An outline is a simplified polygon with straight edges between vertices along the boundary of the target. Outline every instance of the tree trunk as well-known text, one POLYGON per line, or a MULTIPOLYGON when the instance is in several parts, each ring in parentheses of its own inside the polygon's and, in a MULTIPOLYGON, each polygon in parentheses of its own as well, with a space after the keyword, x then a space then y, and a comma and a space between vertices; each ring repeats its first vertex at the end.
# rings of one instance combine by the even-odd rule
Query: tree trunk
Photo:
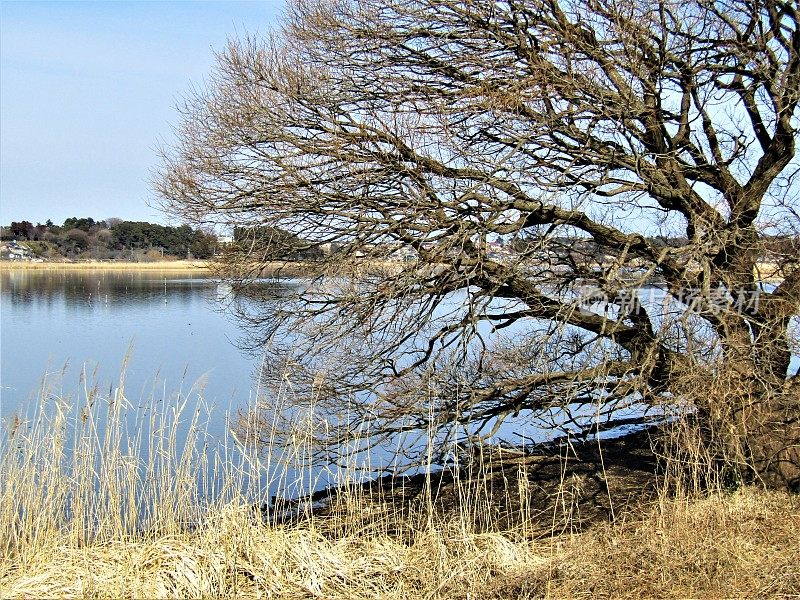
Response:
POLYGON ((707 450, 723 468, 723 479, 759 483, 769 488, 800 491, 800 395, 798 385, 758 371, 750 360, 733 361, 724 359, 709 384, 695 388, 698 422, 703 432, 707 450))
POLYGON ((800 403, 797 390, 788 385, 785 389, 763 395, 760 402, 750 408, 746 415, 745 423, 747 432, 746 443, 754 474, 767 487, 779 489, 784 488, 795 491, 800 491, 800 403))

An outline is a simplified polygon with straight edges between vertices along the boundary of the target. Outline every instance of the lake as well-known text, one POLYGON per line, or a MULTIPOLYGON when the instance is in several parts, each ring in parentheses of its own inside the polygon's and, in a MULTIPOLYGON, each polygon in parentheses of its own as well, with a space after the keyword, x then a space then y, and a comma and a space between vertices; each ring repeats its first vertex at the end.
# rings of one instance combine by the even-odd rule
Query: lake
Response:
MULTIPOLYGON (((124 373, 124 395, 135 411, 155 401, 166 408, 187 400, 186 416, 200 403, 208 415, 202 426, 211 441, 230 445, 230 417, 255 402, 258 386, 259 358, 236 347, 243 334, 237 322, 224 309, 228 288, 201 272, 25 270, 3 269, 0 273, 0 343, 3 347, 0 374, 0 417, 6 425, 13 414, 30 415, 42 396, 81 400, 95 384, 100 395, 110 399, 119 388, 124 373)), ((554 432, 534 429, 521 430, 524 438, 547 440, 554 432)), ((278 491, 272 475, 265 473, 259 487, 271 493, 278 491)), ((136 433, 141 422, 130 421, 130 430, 136 433)), ((520 429, 514 423, 500 432, 520 429)), ((556 412, 548 417, 560 421, 556 412)), ((314 469, 315 479, 322 469, 314 469)), ((634 406, 632 416, 640 413, 634 406)))
MULTIPOLYGON (((126 423, 130 436, 147 435, 147 412, 154 401, 163 411, 187 401, 181 419, 189 420, 196 405, 201 403, 207 414, 202 427, 209 437, 201 443, 230 445, 230 418, 256 401, 260 359, 236 347, 243 335, 239 325, 224 309, 228 288, 201 272, 43 270, 3 269, 0 273, 0 330, 2 349, 2 365, 0 373, 0 417, 6 426, 15 413, 29 423, 42 398, 67 398, 74 404, 85 402, 87 391, 97 386, 99 396, 110 400, 118 392, 124 375, 124 395, 132 409, 126 423)), ((332 473, 320 465, 304 471, 302 487, 326 485, 332 473)), ((279 465, 259 473, 259 488, 271 494, 281 491, 275 475, 279 465)), ((383 452, 368 459, 373 467, 390 462, 392 458, 383 452)), ((295 482, 301 470, 286 469, 284 477, 295 482)), ((534 438, 537 432, 524 428, 524 432, 534 438)), ((306 456, 296 462, 308 464, 306 456)))
MULTIPOLYGON (((0 373, 0 416, 5 420, 14 412, 26 412, 43 388, 55 394, 74 395, 82 388, 84 380, 96 381, 100 390, 106 391, 119 385, 121 372, 124 364, 125 396, 132 401, 144 401, 152 396, 167 397, 195 386, 220 416, 230 409, 246 405, 252 397, 258 361, 238 349, 236 343, 239 333, 235 322, 223 312, 217 281, 197 272, 169 272, 4 270, 0 274, 0 343, 2 347, 2 365, 0 373)), ((226 420, 219 418, 210 423, 212 434, 221 434, 226 420)))

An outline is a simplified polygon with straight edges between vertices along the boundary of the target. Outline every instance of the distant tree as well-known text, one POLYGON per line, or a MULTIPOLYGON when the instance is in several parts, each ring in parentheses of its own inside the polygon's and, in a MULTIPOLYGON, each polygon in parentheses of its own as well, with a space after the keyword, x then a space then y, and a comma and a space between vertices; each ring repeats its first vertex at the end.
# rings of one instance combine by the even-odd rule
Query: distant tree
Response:
POLYGON ((147 251, 154 248, 169 255, 186 257, 188 253, 201 258, 212 256, 218 245, 216 235, 185 225, 174 227, 144 222, 133 222, 115 218, 98 221, 91 217, 69 217, 64 222, 64 226, 57 226, 49 218, 45 223, 34 226, 28 221, 14 222, 2 232, 4 238, 31 241, 44 241, 48 243, 46 255, 51 256, 64 256, 108 259, 123 256, 130 257, 130 249, 147 251))
POLYGON ((69 256, 76 256, 88 249, 90 244, 89 239, 89 235, 81 229, 74 228, 67 231, 61 236, 59 244, 64 255, 69 256))
POLYGON ((126 248, 133 249, 146 247, 150 245, 147 230, 150 224, 141 222, 124 221, 114 226, 111 230, 115 246, 119 249, 126 248))
POLYGON ((148 250, 142 255, 141 260, 144 262, 156 262, 164 259, 163 249, 150 248, 152 249, 148 250))
POLYGON ((63 229, 67 230, 72 229, 79 229, 88 233, 93 233, 108 226, 105 221, 95 221, 92 217, 80 218, 71 217, 64 222, 63 229))
POLYGON ((185 258, 190 253, 196 256, 209 256, 212 248, 216 242, 216 237, 191 228, 188 224, 177 227, 167 226, 145 222, 122 221, 111 226, 112 244, 118 250, 122 248, 147 250, 153 248, 163 249, 164 253, 185 258), (194 249, 198 250, 199 254, 195 253, 194 249))
POLYGON ((96 232, 95 237, 98 245, 104 248, 111 248, 113 241, 113 235, 110 229, 105 228, 100 230, 96 232))
POLYGON ((47 227, 41 224, 37 224, 32 230, 29 234, 29 239, 35 241, 40 241, 44 239, 45 234, 47 231, 47 227))
POLYGON ((217 236, 213 234, 200 231, 196 231, 193 236, 193 240, 190 247, 190 251, 193 256, 200 259, 207 259, 212 257, 216 252, 219 247, 219 242, 217 236))
POLYGON ((23 221, 19 222, 12 222, 9 228, 12 237, 23 240, 33 239, 32 238, 34 231, 34 227, 30 221, 23 221))

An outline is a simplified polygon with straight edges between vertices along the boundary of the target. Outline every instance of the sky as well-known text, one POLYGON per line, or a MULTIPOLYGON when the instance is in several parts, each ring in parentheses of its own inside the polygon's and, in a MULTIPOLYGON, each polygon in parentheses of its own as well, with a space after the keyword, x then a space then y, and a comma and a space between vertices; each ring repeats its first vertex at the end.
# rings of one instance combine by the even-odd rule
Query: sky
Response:
POLYGON ((175 220, 159 210, 149 181, 160 163, 156 149, 174 139, 173 128, 180 123, 175 105, 195 86, 203 86, 215 68, 214 52, 223 50, 228 38, 269 31, 278 26, 284 0, 209 2, 18 2, 0 1, 0 225, 23 220, 61 224, 67 217, 117 218, 173 224, 175 220))

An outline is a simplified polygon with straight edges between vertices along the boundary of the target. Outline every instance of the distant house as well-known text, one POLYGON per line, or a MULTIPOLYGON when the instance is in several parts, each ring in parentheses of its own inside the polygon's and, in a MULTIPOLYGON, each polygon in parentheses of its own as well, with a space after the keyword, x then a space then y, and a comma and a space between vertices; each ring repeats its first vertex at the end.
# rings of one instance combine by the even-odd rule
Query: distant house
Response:
POLYGON ((5 244, 0 245, 0 260, 23 261, 34 260, 34 255, 31 250, 27 247, 18 243, 15 239, 5 244))

